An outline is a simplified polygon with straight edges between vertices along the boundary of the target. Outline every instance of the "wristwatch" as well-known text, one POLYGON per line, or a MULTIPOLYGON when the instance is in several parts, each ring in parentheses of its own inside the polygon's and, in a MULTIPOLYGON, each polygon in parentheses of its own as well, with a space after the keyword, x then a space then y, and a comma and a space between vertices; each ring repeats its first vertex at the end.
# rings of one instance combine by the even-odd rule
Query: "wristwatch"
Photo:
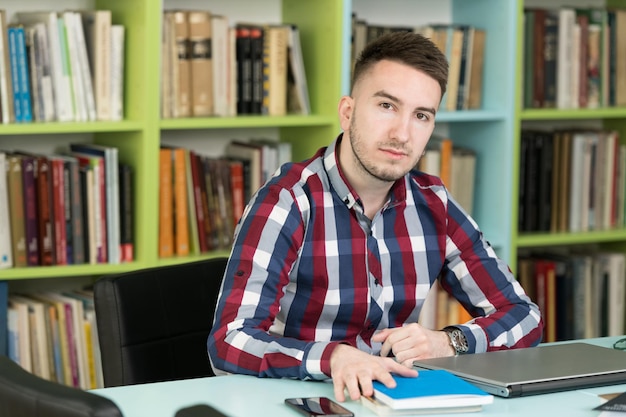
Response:
POLYGON ((444 332, 446 332, 450 339, 450 344, 455 351, 455 355, 463 354, 467 353, 469 349, 468 343, 466 338, 462 331, 458 327, 448 326, 443 329, 444 332))

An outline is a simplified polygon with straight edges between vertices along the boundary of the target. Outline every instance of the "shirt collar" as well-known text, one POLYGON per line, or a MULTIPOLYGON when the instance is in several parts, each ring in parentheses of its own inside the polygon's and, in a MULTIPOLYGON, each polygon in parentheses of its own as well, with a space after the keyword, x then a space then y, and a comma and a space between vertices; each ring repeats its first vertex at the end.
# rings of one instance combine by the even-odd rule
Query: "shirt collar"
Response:
MULTIPOLYGON (((339 165, 337 157, 337 148, 340 142, 343 138, 343 132, 337 136, 337 137, 325 150, 323 163, 331 185, 335 191, 348 208, 352 208, 359 200, 358 195, 346 181, 339 165)), ((411 174, 407 174, 402 178, 396 181, 392 187, 389 206, 394 206, 399 203, 405 201, 406 197, 406 190, 407 182, 411 174)))

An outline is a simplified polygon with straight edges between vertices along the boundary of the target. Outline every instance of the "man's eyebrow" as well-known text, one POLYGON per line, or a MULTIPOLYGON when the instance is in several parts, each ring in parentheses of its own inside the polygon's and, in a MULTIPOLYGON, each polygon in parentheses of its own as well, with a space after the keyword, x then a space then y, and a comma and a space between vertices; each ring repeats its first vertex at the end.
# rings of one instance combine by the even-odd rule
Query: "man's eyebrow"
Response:
POLYGON ((402 100, 395 96, 383 90, 380 90, 374 93, 374 97, 380 97, 387 98, 393 101, 398 103, 402 103, 402 100))
MULTIPOLYGON (((397 103, 402 104, 402 100, 395 96, 383 90, 379 90, 372 95, 375 97, 379 97, 386 98, 397 103)), ((436 115, 436 109, 431 107, 418 107, 414 110, 419 111, 428 112, 434 115, 436 115)))

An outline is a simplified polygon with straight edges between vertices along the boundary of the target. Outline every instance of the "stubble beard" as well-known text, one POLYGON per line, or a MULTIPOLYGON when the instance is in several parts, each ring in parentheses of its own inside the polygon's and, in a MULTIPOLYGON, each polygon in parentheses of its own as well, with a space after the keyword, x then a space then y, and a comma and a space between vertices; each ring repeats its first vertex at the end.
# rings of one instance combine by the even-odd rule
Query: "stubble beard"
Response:
POLYGON ((398 170, 386 169, 377 165, 367 158, 362 139, 359 131, 356 126, 356 112, 354 112, 350 125, 350 129, 349 134, 353 157, 356 163, 357 169, 361 169, 365 173, 381 182, 392 183, 403 177, 408 171, 396 172, 398 170))

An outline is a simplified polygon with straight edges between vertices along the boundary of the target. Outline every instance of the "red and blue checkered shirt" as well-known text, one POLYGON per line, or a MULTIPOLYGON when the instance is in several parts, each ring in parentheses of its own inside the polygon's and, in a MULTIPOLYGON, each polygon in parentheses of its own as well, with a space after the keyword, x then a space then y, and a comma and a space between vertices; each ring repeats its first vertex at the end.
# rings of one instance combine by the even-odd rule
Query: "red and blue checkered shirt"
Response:
POLYGON ((238 373, 269 377, 309 379, 326 379, 330 376, 329 357, 336 343, 346 343, 378 355, 381 345, 370 340, 376 330, 416 322, 427 294, 437 279, 474 317, 473 321, 457 326, 466 334, 471 352, 533 346, 540 342, 543 325, 538 307, 529 299, 504 262, 498 258, 474 222, 450 196, 439 178, 415 171, 410 172, 392 186, 388 202, 371 220, 366 217, 358 196, 344 180, 335 158, 340 135, 329 147, 320 149, 314 157, 304 162, 286 164, 253 196, 236 230, 235 240, 219 298, 213 328, 208 339, 208 354, 216 373, 238 373))

